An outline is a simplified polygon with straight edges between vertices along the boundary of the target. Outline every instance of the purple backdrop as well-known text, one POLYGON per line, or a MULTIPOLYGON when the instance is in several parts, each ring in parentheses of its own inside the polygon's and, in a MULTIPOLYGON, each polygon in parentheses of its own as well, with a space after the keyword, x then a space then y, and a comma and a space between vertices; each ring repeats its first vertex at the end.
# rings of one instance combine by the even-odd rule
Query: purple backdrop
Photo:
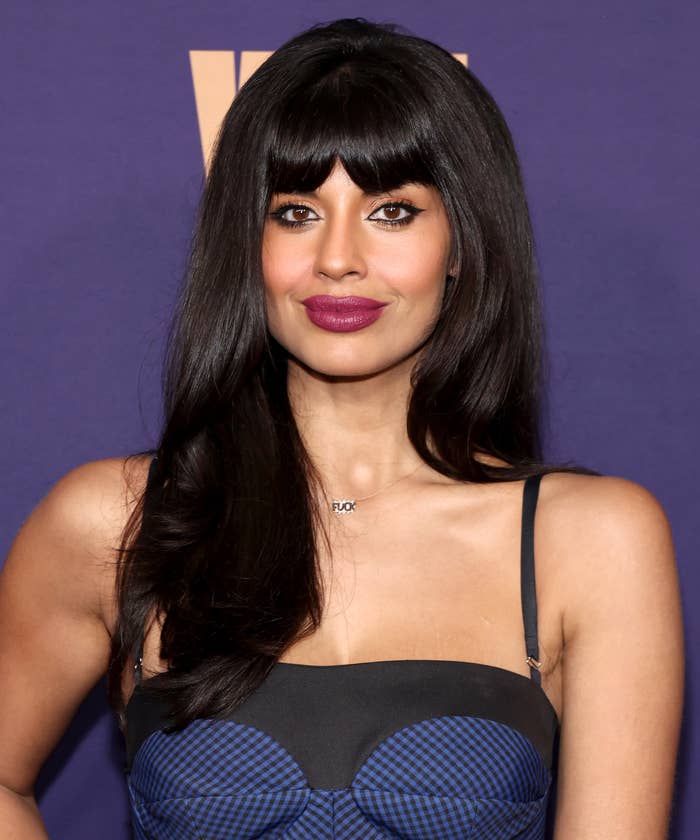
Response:
MULTIPOLYGON (((153 444, 159 423, 160 356, 167 319, 182 269, 203 169, 188 52, 201 50, 272 50, 312 22, 357 15, 398 22, 456 52, 468 52, 470 66, 490 89, 505 112, 522 158, 541 262, 551 371, 546 430, 547 456, 570 459, 640 482, 658 497, 672 521, 684 594, 688 665, 688 691, 671 836, 691 840, 700 814, 700 803, 688 794, 700 786, 697 726, 693 724, 700 700, 693 692, 700 662, 698 596, 696 475, 700 302, 695 247, 700 222, 693 162, 700 124, 697 43, 700 19, 696 1, 626 3, 621 0, 465 2, 399 0, 274 3, 264 0, 150 3, 9 0, 4 5, 2 68, 2 326, 0 333, 2 415, 2 556, 28 513, 58 477, 83 461, 124 454, 153 444)), ((121 739, 104 703, 102 684, 89 697, 39 779, 40 804, 52 838, 59 840, 121 840, 128 836, 121 739)))

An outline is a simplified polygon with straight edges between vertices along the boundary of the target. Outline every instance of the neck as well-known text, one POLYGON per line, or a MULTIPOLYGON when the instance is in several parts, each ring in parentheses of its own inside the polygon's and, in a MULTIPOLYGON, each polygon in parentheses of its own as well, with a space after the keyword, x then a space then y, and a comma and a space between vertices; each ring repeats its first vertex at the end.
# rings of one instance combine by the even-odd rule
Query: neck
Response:
POLYGON ((329 493, 335 497, 362 497, 414 470, 422 463, 407 436, 406 421, 410 391, 410 365, 406 363, 376 375, 359 378, 332 378, 319 375, 290 360, 288 371, 288 390, 291 407, 303 441, 329 493))

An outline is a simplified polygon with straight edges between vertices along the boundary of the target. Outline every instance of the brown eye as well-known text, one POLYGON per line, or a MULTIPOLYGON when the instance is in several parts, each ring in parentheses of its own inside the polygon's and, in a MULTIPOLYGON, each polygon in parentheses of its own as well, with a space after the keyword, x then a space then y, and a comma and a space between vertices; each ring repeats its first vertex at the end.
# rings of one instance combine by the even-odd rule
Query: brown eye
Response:
POLYGON ((301 227, 317 218, 316 215, 312 209, 303 205, 293 204, 285 204, 269 214, 281 225, 289 227, 301 227))
POLYGON ((406 202, 399 201, 385 203, 375 210, 368 218, 382 225, 390 227, 394 227, 410 223, 415 216, 423 211, 406 202))

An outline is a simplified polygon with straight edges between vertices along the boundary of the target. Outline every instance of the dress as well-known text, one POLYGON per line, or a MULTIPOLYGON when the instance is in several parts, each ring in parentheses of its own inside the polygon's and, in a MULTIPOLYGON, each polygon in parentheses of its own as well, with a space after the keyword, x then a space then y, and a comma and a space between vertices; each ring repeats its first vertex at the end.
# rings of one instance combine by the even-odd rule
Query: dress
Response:
MULTIPOLYGON (((140 679, 126 707, 127 779, 134 836, 139 840, 338 840, 507 840, 541 840, 545 835, 547 805, 551 791, 553 756, 560 723, 541 685, 539 671, 530 663, 531 677, 487 664, 442 660, 389 660, 325 666, 277 662, 263 684, 226 719, 196 719, 179 732, 165 733, 167 711, 141 690, 140 679)), ((522 604, 527 656, 538 658, 533 544, 534 520, 540 477, 535 475, 524 482, 521 555, 522 604)))

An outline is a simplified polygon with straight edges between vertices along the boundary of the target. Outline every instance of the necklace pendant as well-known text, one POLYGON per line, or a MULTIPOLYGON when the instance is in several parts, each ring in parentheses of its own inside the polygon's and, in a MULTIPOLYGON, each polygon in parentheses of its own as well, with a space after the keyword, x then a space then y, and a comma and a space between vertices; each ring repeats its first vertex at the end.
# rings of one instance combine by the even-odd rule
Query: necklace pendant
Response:
POLYGON ((354 512, 356 508, 356 501, 348 499, 332 499, 332 511, 338 515, 345 515, 354 512))

